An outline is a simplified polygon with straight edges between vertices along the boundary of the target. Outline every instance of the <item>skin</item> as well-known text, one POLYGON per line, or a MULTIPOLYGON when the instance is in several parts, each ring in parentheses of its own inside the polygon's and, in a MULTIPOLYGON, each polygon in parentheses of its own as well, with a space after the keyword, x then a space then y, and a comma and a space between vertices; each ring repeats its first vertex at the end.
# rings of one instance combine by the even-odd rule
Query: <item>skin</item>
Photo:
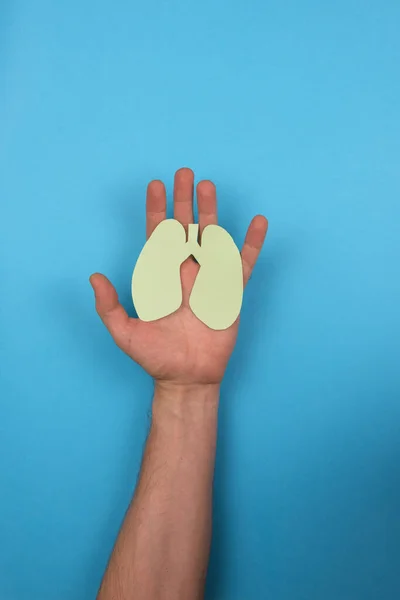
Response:
MULTIPOLYGON (((153 377, 155 384, 152 412, 152 422, 145 450, 138 484, 118 537, 98 595, 98 600, 197 600, 203 598, 211 535, 211 507, 220 384, 237 338, 239 319, 228 329, 219 332, 210 329, 194 316, 187 303, 199 266, 190 257, 181 266, 183 305, 173 314, 154 322, 144 322, 129 317, 119 301, 116 290, 105 276, 97 273, 91 276, 90 281, 95 293, 96 310, 118 346, 153 377)), ((174 217, 187 227, 193 220, 194 173, 185 167, 176 172, 174 180, 174 217)), ((264 241, 268 225, 266 218, 258 214, 250 223, 242 250, 244 284, 248 281, 264 241)), ((166 216, 166 192, 162 181, 153 181, 148 185, 146 203, 146 233, 148 237, 166 216)), ((201 181, 196 188, 200 233, 207 224, 217 223, 216 189, 211 181, 201 181)))

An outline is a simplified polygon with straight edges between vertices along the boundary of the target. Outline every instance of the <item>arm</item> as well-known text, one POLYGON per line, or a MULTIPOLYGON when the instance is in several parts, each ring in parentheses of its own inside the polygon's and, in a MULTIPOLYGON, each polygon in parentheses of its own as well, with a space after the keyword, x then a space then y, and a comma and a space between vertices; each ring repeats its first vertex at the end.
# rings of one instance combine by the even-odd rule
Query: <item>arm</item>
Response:
MULTIPOLYGON (((151 427, 144 454, 139 482, 116 543, 97 600, 198 600, 202 599, 211 535, 211 498, 215 453, 219 387, 236 340, 239 320, 226 330, 213 331, 193 315, 188 300, 200 266, 189 258, 181 265, 182 305, 175 313, 153 322, 146 322, 128 317, 113 286, 105 276, 96 274, 89 278, 95 293, 96 310, 118 346, 152 376, 155 382, 151 427)), ((174 217, 188 229, 193 222, 193 173, 188 169, 182 169, 175 174, 174 189, 174 217)), ((244 284, 249 279, 266 235, 267 220, 257 215, 250 224, 242 250, 244 284)), ((146 208, 146 229, 148 237, 166 215, 166 194, 164 185, 157 180, 148 185, 146 208)), ((198 218, 200 234, 207 225, 217 223, 215 186, 208 180, 197 185, 198 218)))
POLYGON ((140 476, 134 498, 128 511, 107 570, 98 598, 102 600, 113 598, 144 600, 155 598, 165 598, 191 600, 201 599, 203 595, 211 535, 211 516, 212 484, 214 468, 219 390, 217 385, 183 386, 170 386, 156 385, 152 413, 152 423, 144 454, 140 476))

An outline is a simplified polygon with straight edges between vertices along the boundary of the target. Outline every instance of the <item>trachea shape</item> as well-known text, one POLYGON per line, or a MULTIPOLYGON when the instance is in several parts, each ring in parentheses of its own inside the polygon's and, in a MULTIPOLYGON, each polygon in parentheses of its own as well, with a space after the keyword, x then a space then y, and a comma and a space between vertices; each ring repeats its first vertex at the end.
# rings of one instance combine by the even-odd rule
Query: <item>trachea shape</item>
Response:
POLYGON ((175 219, 168 219, 161 222, 154 231, 142 250, 135 266, 132 278, 132 297, 139 318, 144 321, 153 321, 164 317, 176 311, 182 304, 182 293, 180 275, 180 267, 183 261, 192 254, 200 266, 189 300, 190 309, 205 325, 215 330, 222 330, 231 326, 239 316, 243 294, 243 277, 241 257, 238 249, 229 233, 218 225, 208 225, 203 229, 200 246, 198 242, 198 225, 189 225, 187 241, 184 227, 175 219))

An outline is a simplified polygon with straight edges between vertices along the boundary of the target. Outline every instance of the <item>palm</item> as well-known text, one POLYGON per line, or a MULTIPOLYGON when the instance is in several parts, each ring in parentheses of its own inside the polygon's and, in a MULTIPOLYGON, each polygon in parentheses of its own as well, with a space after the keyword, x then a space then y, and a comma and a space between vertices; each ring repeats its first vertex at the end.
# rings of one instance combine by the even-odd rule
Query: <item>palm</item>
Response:
MULTIPOLYGON (((181 266, 181 277, 183 300, 181 307, 174 313, 162 319, 151 322, 144 322, 138 319, 130 319, 118 301, 117 294, 110 283, 104 276, 96 275, 91 279, 96 295, 97 309, 117 344, 155 379, 186 383, 215 383, 221 380, 235 343, 238 327, 238 319, 230 328, 220 331, 215 331, 209 328, 194 315, 189 306, 188 299, 199 268, 190 257, 181 266)), ((193 173, 187 169, 182 169, 175 175, 175 217, 186 225, 192 221, 193 173)), ((256 217, 250 225, 242 252, 244 278, 246 282, 257 258, 266 232, 267 223, 264 217, 256 217)), ((165 218, 165 190, 160 182, 153 182, 149 185, 147 200, 147 232, 149 236, 159 222, 165 218)), ((216 208, 215 187, 209 182, 201 182, 197 188, 200 230, 205 226, 216 221, 216 208)))
POLYGON ((234 345, 237 332, 237 323, 228 329, 221 331, 214 331, 202 323, 193 313, 188 304, 188 298, 199 267, 193 260, 189 259, 182 265, 181 276, 183 295, 183 302, 179 310, 165 318, 152 322, 134 321, 130 324, 132 332, 127 353, 143 366, 147 372, 157 379, 168 379, 195 382, 216 382, 221 380, 228 360, 234 345))

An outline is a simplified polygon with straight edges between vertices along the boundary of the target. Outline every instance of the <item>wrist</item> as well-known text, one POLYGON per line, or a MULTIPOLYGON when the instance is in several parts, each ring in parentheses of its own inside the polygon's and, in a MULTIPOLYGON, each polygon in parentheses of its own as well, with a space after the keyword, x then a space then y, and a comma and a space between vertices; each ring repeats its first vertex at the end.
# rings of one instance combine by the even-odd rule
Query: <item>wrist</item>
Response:
POLYGON ((174 382, 156 380, 155 385, 152 411, 153 421, 157 419, 172 419, 190 423, 191 422, 200 423, 204 421, 209 422, 217 417, 220 393, 220 384, 182 384, 174 382))
POLYGON ((155 380, 155 396, 178 402, 187 402, 192 401, 196 402, 203 401, 211 402, 219 399, 220 387, 220 383, 182 383, 165 380, 155 380))

